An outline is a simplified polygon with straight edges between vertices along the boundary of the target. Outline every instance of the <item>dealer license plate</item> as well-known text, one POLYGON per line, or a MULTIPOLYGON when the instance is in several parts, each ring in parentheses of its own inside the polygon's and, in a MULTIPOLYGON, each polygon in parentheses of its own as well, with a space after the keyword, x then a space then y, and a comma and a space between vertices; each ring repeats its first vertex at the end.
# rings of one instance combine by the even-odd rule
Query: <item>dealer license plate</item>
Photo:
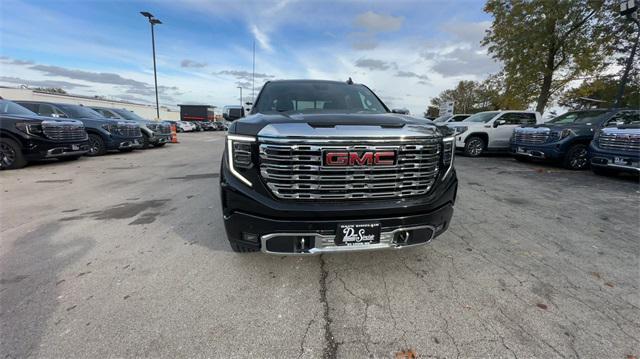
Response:
POLYGON ((623 158, 619 157, 614 157, 613 159, 613 163, 617 165, 627 165, 627 160, 623 158))
POLYGON ((338 224, 336 232, 335 245, 341 245, 352 246, 367 245, 380 242, 380 223, 376 222, 371 223, 346 223, 338 224))
POLYGON ((71 144, 71 149, 74 151, 76 151, 80 149, 80 146, 77 144, 73 144, 72 146, 71 144))

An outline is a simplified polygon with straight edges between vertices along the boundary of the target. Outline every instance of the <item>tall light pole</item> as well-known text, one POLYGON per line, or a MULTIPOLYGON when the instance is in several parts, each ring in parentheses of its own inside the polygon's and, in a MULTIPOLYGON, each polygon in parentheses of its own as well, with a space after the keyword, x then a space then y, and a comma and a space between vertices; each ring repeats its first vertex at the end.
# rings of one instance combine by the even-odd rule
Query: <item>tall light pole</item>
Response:
POLYGON ((625 0, 621 2, 620 11, 620 16, 626 16, 628 20, 633 21, 638 27, 638 33, 626 64, 615 99, 615 108, 619 108, 621 106, 622 98, 624 94, 625 87, 628 80, 629 73, 633 64, 635 55, 640 42, 640 20, 638 19, 639 9, 638 2, 635 0, 625 0))
POLYGON ((242 87, 240 86, 236 87, 240 90, 240 105, 243 110, 244 113, 244 107, 242 95, 242 87))
POLYGON ((142 11, 144 12, 139 12, 145 17, 147 17, 151 27, 152 43, 153 62, 154 76, 155 91, 156 103, 157 118, 160 119, 159 108, 158 90, 157 79, 156 63, 155 48, 155 43, 154 26, 163 23, 158 19, 154 18, 154 17, 151 13, 142 11))

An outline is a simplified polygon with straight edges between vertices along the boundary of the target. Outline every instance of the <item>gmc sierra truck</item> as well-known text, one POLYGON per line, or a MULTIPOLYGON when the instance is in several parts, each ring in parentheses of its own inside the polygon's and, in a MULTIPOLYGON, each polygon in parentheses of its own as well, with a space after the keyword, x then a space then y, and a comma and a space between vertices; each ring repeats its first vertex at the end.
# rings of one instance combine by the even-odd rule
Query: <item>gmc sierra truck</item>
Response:
POLYGON ((10 101, 0 99, 0 170, 6 170, 22 168, 30 161, 54 158, 61 160, 75 160, 89 151, 88 137, 82 122, 70 119, 55 119, 39 116, 35 113, 10 101))
POLYGON ((409 247, 428 243, 448 229, 457 192, 457 179, 453 164, 455 147, 452 129, 392 111, 367 87, 360 84, 313 80, 283 80, 268 82, 263 86, 249 115, 231 122, 226 139, 226 146, 221 165, 220 188, 226 234, 233 250, 240 252, 258 251, 281 254, 307 254, 409 247))
POLYGON ((640 174, 640 111, 636 110, 628 110, 626 111, 621 111, 615 116, 614 121, 610 126, 599 130, 595 134, 594 138, 589 147, 589 154, 591 162, 591 168, 594 173, 602 175, 611 174, 618 172, 627 172, 636 174, 640 174))

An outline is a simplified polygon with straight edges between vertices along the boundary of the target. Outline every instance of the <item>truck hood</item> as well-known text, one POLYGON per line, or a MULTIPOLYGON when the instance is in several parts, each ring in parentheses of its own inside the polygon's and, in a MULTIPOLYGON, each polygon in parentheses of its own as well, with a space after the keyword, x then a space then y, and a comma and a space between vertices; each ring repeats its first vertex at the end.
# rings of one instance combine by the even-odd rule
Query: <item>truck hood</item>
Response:
POLYGON ((591 124, 562 124, 544 123, 542 124, 523 126, 523 128, 534 128, 539 129, 537 128, 543 129, 547 128, 553 131, 557 131, 557 132, 561 131, 565 129, 570 129, 574 131, 589 130, 595 126, 595 123, 591 124))
POLYGON ((356 113, 352 114, 338 113, 306 114, 296 113, 294 114, 255 114, 232 123, 228 133, 265 137, 288 138, 336 138, 343 137, 348 138, 419 137, 442 136, 452 132, 444 126, 437 126, 426 120, 404 115, 391 113, 377 114, 370 114, 356 113))

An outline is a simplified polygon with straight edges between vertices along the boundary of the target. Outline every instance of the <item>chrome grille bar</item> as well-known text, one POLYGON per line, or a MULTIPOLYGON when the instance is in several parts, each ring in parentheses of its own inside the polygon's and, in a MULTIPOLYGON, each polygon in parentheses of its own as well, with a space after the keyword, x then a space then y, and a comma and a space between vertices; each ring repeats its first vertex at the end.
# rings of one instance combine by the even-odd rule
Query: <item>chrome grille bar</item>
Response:
POLYGON ((631 134, 615 132, 603 132, 598 139, 598 144, 600 148, 607 149, 629 151, 633 151, 637 152, 640 151, 640 134, 631 134))
POLYGON ((46 137, 53 140, 60 141, 82 141, 87 139, 87 134, 83 126, 81 125, 57 123, 51 123, 43 122, 42 125, 43 132, 46 137))
POLYGON ((377 141, 370 143, 366 140, 357 140, 325 143, 321 141, 316 142, 278 139, 276 141, 261 139, 260 148, 260 174, 266 185, 276 197, 283 199, 298 199, 321 200, 346 199, 390 198, 422 195, 428 193, 438 176, 441 151, 440 139, 432 138, 404 140, 390 139, 381 144, 377 141), (367 166, 331 167, 323 166, 322 159, 323 151, 395 151, 397 158, 396 164, 381 166, 367 166))

